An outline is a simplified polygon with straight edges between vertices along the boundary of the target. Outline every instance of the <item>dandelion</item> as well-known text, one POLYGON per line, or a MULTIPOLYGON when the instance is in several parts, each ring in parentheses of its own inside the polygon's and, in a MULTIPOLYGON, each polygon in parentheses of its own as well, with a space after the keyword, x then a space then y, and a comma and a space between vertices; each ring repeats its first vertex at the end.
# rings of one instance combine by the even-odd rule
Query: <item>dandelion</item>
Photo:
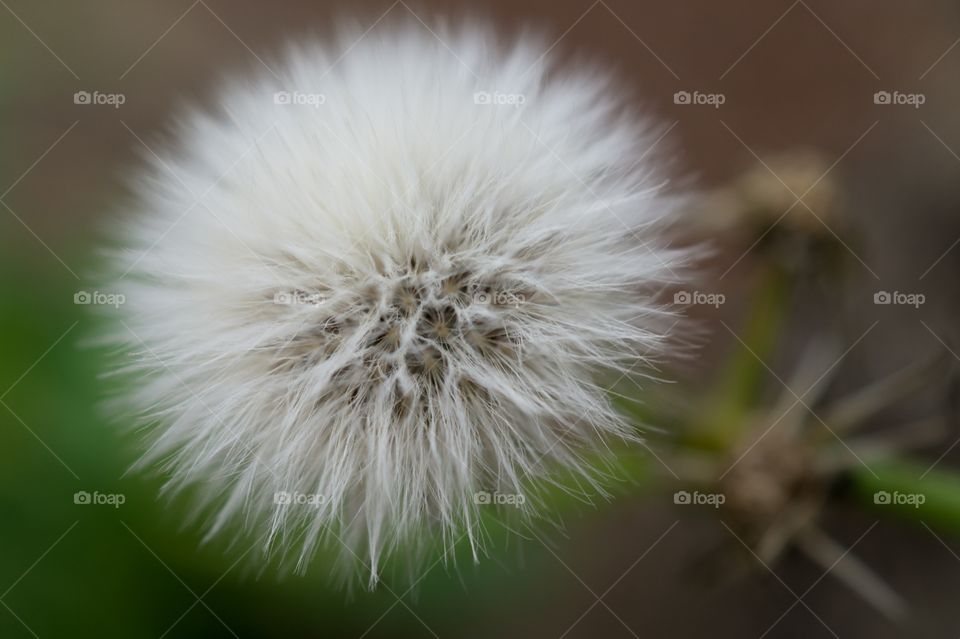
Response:
POLYGON ((191 488, 210 517, 211 535, 239 521, 270 551, 292 556, 302 570, 321 547, 332 547, 376 583, 388 556, 416 556, 432 539, 448 548, 465 537, 477 553, 483 546, 482 495, 516 495, 511 505, 531 518, 543 513, 535 491, 564 472, 579 477, 586 493, 602 490, 602 474, 590 456, 612 441, 636 438, 633 428, 610 406, 603 382, 642 371, 664 354, 674 320, 657 295, 687 261, 686 252, 669 248, 663 234, 676 209, 651 150, 657 131, 629 112, 606 73, 557 69, 540 41, 501 48, 484 28, 435 33, 410 26, 396 26, 384 33, 343 35, 334 46, 310 45, 293 50, 273 73, 224 87, 216 113, 191 112, 182 118, 173 142, 142 170, 120 250, 112 258, 126 302, 111 341, 128 356, 122 370, 137 381, 125 399, 140 415, 151 444, 141 463, 161 466, 173 491, 191 488))

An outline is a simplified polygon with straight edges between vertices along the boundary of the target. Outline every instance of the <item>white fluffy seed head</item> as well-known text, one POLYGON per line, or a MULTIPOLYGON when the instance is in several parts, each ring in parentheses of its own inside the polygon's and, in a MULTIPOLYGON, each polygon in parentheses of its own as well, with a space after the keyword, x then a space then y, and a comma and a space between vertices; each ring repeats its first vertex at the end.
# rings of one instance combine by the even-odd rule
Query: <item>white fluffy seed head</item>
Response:
POLYGON ((112 258, 126 302, 112 338, 138 382, 128 398, 153 439, 144 462, 162 464, 174 489, 197 487, 215 532, 234 521, 244 524, 266 547, 294 557, 301 567, 321 546, 332 546, 375 581, 388 554, 414 555, 432 539, 449 546, 465 536, 476 547, 482 540, 483 494, 517 496, 509 503, 530 515, 542 514, 530 492, 560 470, 575 473, 595 489, 597 473, 584 459, 610 439, 631 438, 631 429, 611 407, 602 386, 623 373, 637 372, 663 352, 672 320, 655 297, 683 265, 685 253, 667 248, 661 232, 675 209, 650 148, 656 133, 627 110, 605 74, 556 69, 540 41, 504 48, 482 27, 433 34, 419 25, 343 35, 334 46, 298 47, 271 73, 225 87, 216 114, 191 113, 181 121, 176 140, 141 172, 121 251, 112 258))

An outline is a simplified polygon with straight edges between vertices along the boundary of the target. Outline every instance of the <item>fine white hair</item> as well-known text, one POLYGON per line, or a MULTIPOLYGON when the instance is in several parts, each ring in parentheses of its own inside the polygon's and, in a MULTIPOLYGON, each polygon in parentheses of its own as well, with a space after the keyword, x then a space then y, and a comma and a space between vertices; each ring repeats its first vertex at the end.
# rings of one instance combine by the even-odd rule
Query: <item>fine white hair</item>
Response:
POLYGON ((525 39, 505 47, 485 26, 433 32, 418 24, 342 34, 328 43, 295 47, 274 70, 231 82, 218 94, 216 111, 191 111, 180 120, 173 140, 139 171, 131 208, 111 261, 117 290, 127 299, 109 339, 126 357, 120 371, 134 376, 124 401, 137 412, 151 443, 141 463, 162 468, 172 490, 193 489, 214 533, 238 522, 268 549, 292 557, 302 569, 321 547, 334 547, 374 585, 388 556, 417 556, 433 541, 447 549, 464 537, 476 551, 484 539, 480 514, 502 495, 528 517, 543 515, 535 490, 563 473, 572 473, 587 492, 601 490, 602 473, 591 460, 610 442, 636 438, 635 429, 611 407, 605 383, 643 371, 665 352, 675 320, 657 295, 682 272, 689 254, 669 246, 664 233, 676 210, 675 197, 664 193, 663 157, 650 150, 659 131, 634 113, 606 72, 558 67, 544 42, 525 39))

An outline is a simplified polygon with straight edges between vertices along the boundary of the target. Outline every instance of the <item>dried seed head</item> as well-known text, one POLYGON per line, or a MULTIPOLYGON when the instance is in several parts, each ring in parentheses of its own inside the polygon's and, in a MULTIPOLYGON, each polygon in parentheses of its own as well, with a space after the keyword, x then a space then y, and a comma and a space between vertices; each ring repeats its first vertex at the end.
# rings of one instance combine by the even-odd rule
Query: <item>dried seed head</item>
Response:
MULTIPOLYGON (((548 73, 540 42, 499 51, 487 30, 432 35, 418 25, 344 37, 335 48, 300 48, 279 68, 283 81, 269 76, 229 87, 221 96, 226 116, 186 116, 178 141, 148 168, 117 266, 128 302, 113 341, 136 356, 126 366, 141 378, 131 398, 155 437, 145 462, 164 460, 173 488, 199 485, 215 531, 232 521, 244 522, 271 547, 306 562, 320 545, 331 544, 377 579, 384 556, 395 550, 423 547, 429 539, 481 541, 478 517, 487 493, 523 496, 557 466, 596 482, 583 454, 611 438, 631 437, 631 430, 610 406, 596 375, 625 372, 662 353, 670 319, 653 297, 686 258, 661 240, 661 228, 674 209, 647 151, 655 133, 625 115, 608 82, 594 73, 548 73), (290 98, 308 90, 324 97, 312 102, 290 98)), ((535 499, 516 499, 512 503, 535 516, 535 499)))

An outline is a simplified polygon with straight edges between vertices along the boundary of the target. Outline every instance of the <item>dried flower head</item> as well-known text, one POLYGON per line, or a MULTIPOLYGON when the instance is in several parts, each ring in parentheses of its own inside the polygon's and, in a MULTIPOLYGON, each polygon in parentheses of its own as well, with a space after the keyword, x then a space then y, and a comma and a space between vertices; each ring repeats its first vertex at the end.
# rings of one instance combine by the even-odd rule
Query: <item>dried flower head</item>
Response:
POLYGON ((526 492, 558 468, 573 472, 596 489, 598 474, 584 456, 610 439, 631 438, 632 428, 612 409, 600 382, 603 373, 626 374, 662 354, 671 320, 655 296, 687 256, 666 247, 661 230, 675 208, 648 153, 655 132, 628 113, 605 74, 556 70, 537 42, 501 50, 487 30, 434 33, 410 26, 362 36, 347 34, 333 47, 309 46, 293 51, 277 74, 232 84, 221 93, 222 112, 184 117, 175 145, 152 159, 137 188, 137 205, 115 261, 127 303, 113 341, 133 356, 126 366, 139 379, 131 398, 154 439, 144 462, 162 461, 172 488, 198 487, 216 531, 232 521, 244 522, 271 549, 293 554, 302 566, 323 544, 340 548, 344 557, 367 567, 373 584, 387 555, 438 539, 448 546, 465 535, 476 548, 483 536, 478 520, 486 495, 509 495, 530 516, 539 509, 526 492))

